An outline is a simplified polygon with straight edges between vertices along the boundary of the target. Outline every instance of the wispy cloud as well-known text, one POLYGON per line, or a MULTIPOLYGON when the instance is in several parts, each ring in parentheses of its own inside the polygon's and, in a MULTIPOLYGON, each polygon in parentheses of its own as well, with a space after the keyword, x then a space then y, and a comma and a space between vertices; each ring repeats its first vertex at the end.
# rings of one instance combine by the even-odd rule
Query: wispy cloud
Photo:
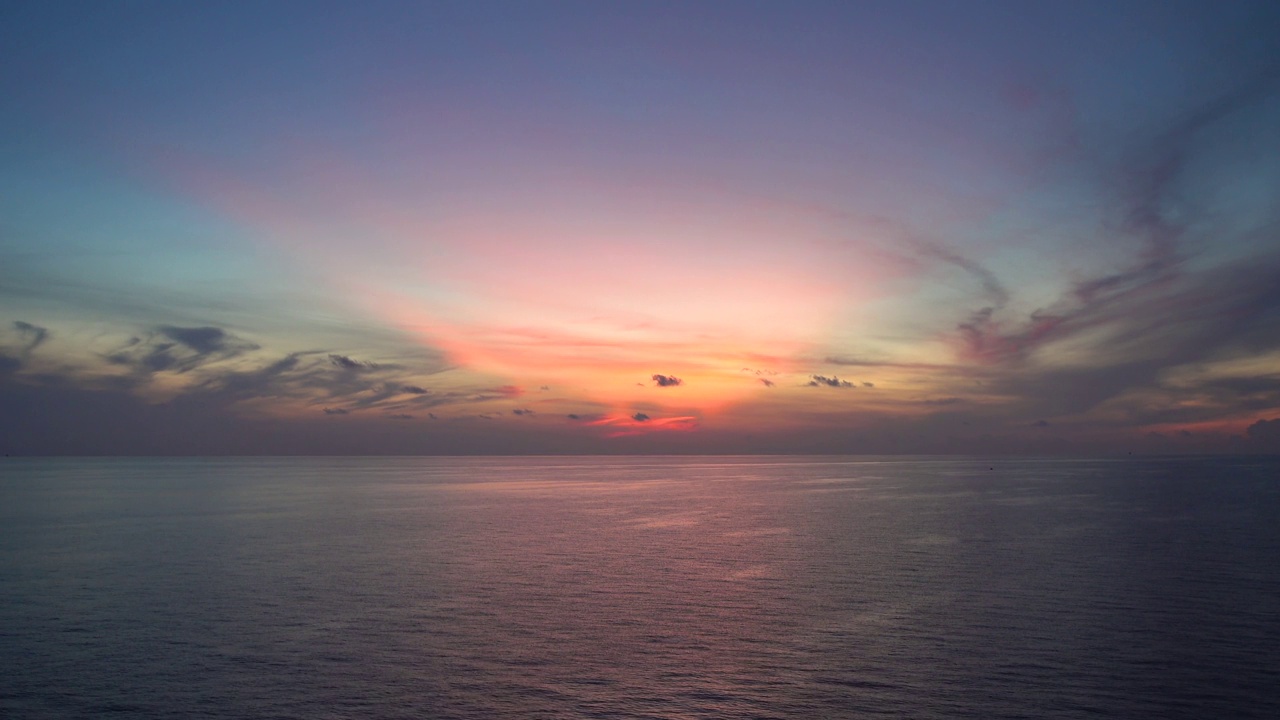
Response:
POLYGON ((47 329, 24 321, 14 321, 13 326, 17 331, 24 341, 23 348, 24 354, 28 354, 34 350, 48 339, 49 333, 47 329))
POLYGON ((142 376, 168 372, 182 374, 220 363, 259 349, 257 344, 244 340, 220 328, 210 327, 192 327, 160 326, 154 330, 131 338, 103 357, 112 365, 128 367, 135 373, 142 376))
POLYGON ((330 354, 328 357, 330 362, 333 366, 344 370, 356 372, 372 371, 378 369, 378 365, 372 362, 356 360, 348 356, 339 354, 330 354))
POLYGON ((1277 72, 1270 71, 1232 91, 1204 102, 1123 155, 1106 178, 1107 196, 1116 200, 1109 216, 1116 219, 1102 230, 1120 247, 1135 247, 1126 265, 1072 282, 1055 301, 1020 317, 1014 316, 1011 292, 995 273, 969 258, 931 246, 917 248, 922 255, 962 269, 977 280, 980 305, 957 324, 950 339, 958 368, 918 363, 878 362, 832 357, 830 364, 965 373, 981 370, 986 390, 1012 399, 1011 411, 1052 417, 1097 411, 1122 412, 1134 423, 1156 422, 1176 417, 1207 417, 1265 407, 1278 401, 1272 395, 1236 396, 1221 403, 1210 398, 1224 396, 1224 386, 1207 384, 1194 388, 1167 388, 1162 378, 1175 368, 1271 351, 1280 344, 1280 233, 1273 213, 1224 215, 1209 201, 1193 202, 1190 198, 1214 197, 1212 188, 1204 189, 1206 163, 1216 161, 1222 143, 1240 141, 1239 124, 1276 121, 1277 72), (1251 246, 1257 250, 1244 258, 1216 257, 1213 251, 1226 241, 1237 247, 1251 246))

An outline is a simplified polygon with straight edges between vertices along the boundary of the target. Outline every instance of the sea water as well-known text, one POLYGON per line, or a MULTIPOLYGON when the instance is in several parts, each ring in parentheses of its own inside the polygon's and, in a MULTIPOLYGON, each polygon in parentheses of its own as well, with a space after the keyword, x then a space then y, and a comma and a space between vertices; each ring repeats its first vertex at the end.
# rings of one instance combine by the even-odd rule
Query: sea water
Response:
POLYGON ((1280 459, 1024 460, 826 457, 558 458, 12 459, 0 460, 0 717, 11 718, 857 718, 1209 718, 1280 717, 1280 459))

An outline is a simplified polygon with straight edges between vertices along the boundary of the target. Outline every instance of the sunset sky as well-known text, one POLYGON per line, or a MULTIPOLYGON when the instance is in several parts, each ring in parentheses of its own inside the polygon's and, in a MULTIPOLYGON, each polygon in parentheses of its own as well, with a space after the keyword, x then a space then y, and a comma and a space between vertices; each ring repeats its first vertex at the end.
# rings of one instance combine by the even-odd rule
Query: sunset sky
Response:
POLYGON ((1154 2, 460 2, 3 2, 0 19, 0 452, 12 454, 433 453, 1024 453, 1280 452, 1280 3, 1154 2))

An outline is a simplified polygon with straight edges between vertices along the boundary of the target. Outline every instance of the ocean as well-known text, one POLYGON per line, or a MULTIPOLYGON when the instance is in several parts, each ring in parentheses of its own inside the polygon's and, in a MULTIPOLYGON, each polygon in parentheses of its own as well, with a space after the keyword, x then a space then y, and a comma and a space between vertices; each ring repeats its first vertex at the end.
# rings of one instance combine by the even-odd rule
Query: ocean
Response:
POLYGON ((1249 718, 1280 718, 1280 458, 1183 458, 1104 460, 840 457, 525 457, 501 458, 0 459, 0 718, 49 718, 1249 718))

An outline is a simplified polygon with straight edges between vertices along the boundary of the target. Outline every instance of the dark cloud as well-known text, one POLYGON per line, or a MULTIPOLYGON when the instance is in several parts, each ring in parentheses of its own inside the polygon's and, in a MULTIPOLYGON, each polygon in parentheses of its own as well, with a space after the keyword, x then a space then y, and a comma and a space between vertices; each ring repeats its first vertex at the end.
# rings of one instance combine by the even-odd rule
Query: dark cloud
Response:
POLYGON ((415 419, 415 415, 404 413, 387 414, 386 416, 388 419, 399 420, 410 420, 415 419))
POLYGON ((163 372, 185 373, 198 369, 203 369, 258 349, 258 345, 244 340, 222 329, 213 327, 192 327, 160 326, 144 337, 132 337, 118 348, 101 356, 110 364, 129 367, 140 377, 163 372))
POLYGON ((853 382, 842 380, 835 376, 829 377, 821 375, 812 375, 810 380, 806 385, 812 387, 818 387, 823 386, 837 388, 850 388, 855 387, 853 382))
MULTIPOLYGON (((1133 423, 1193 422, 1225 417, 1243 410, 1267 410, 1280 402, 1264 377, 1196 381, 1192 387, 1172 387, 1163 380, 1173 368, 1244 357, 1280 348, 1280 208, 1271 199, 1248 209, 1218 207, 1212 177, 1272 171, 1275 162, 1250 152, 1261 127, 1273 127, 1277 121, 1277 73, 1272 70, 1188 111, 1115 162, 1104 182, 1105 195, 1114 202, 1104 235, 1112 245, 1133 246, 1130 261, 1113 270, 1078 280, 1053 303, 1019 318, 1009 316, 1000 294, 987 284, 987 302, 956 326, 954 342, 958 359, 984 375, 991 391, 1016 398, 1014 411, 1052 416, 1089 412, 1105 403, 1133 423), (1040 365, 1037 350, 1066 340, 1091 349, 1092 363, 1071 367, 1040 365), (1253 255, 1213 261, 1217 248, 1249 248, 1253 255)), ((837 364, 872 365, 858 360, 837 364)))
POLYGON ((328 359, 333 366, 343 370, 357 372, 375 370, 379 367, 376 363, 370 362, 359 361, 345 355, 337 354, 329 354, 328 359))
POLYGON ((1034 427, 1041 428, 1046 428, 1050 426, 1050 424, 1048 421, 1041 419, 1030 424, 1034 427))
POLYGON ((1131 150, 1116 162, 1095 158, 1099 165, 1112 165, 1103 183, 1103 193, 1114 202, 1103 234, 1111 245, 1135 245, 1132 260, 1117 269, 1079 280, 1058 300, 1021 318, 1005 317, 1010 295, 996 275, 979 263, 936 243, 907 239, 921 257, 936 259, 969 272, 981 285, 983 303, 955 326, 957 355, 965 362, 1004 366, 1020 364, 1044 344, 1104 328, 1124 332, 1150 332, 1152 324, 1175 331, 1183 325, 1179 311, 1196 312, 1196 308, 1167 303, 1169 293, 1177 293, 1181 284, 1197 282, 1188 262, 1209 247, 1242 244, 1279 248, 1275 206, 1257 208, 1261 213, 1240 212, 1237 207, 1226 213, 1203 201, 1215 191, 1204 189, 1204 163, 1241 162, 1248 149, 1234 160, 1221 147, 1228 142, 1247 147, 1250 132, 1240 132, 1236 125, 1247 116, 1250 127, 1275 126, 1275 98, 1279 76, 1274 66, 1187 111, 1162 128, 1144 134, 1144 144, 1131 150))
POLYGON ((571 413, 567 415, 567 418, 573 420, 577 420, 581 419, 579 415, 577 414, 571 413))
POLYGON ((189 394, 229 403, 265 396, 289 396, 295 394, 292 390, 296 387, 309 388, 311 384, 308 379, 314 378, 313 368, 304 366, 303 362, 307 355, 302 353, 290 353, 284 357, 254 370, 229 372, 206 379, 191 390, 189 394))
POLYGON ((672 387, 681 385, 684 382, 678 377, 659 374, 654 374, 651 378, 658 387, 672 387))
MULTIPOLYGON (((474 401, 464 393, 443 391, 431 392, 415 385, 399 382, 395 376, 399 371, 396 365, 364 363, 361 370, 350 370, 343 364, 335 364, 331 355, 321 350, 294 354, 257 369, 242 370, 217 367, 201 369, 201 380, 186 389, 183 394, 195 401, 226 405, 249 400, 267 398, 291 402, 337 404, 354 411, 375 409, 390 412, 411 412, 451 403, 474 401)), ((423 373, 424 369, 414 369, 415 374, 423 373)))
POLYGON ((165 325, 156 328, 160 335, 179 344, 204 361, 229 359, 260 348, 257 344, 243 340, 221 328, 209 326, 187 327, 165 325))
POLYGON ((175 367, 178 363, 178 359, 169 352, 174 346, 173 342, 153 345, 151 351, 137 359, 138 363, 147 370, 151 372, 161 372, 175 367))
MULTIPOLYGON (((1124 302, 1100 302, 1078 311, 1063 324, 1062 337, 1097 330, 1106 331, 1106 346, 1097 348, 1097 353, 1110 355, 1111 362, 1075 368, 1016 366, 990 378, 992 389, 1024 399, 1020 411, 1051 416, 1084 412, 1141 387, 1175 396, 1210 395, 1223 405, 1233 399, 1244 402, 1275 389, 1267 378, 1240 378, 1202 381, 1189 389, 1163 389, 1161 378, 1172 368, 1280 349, 1280 260, 1254 259, 1181 277, 1176 283, 1154 283, 1124 302)), ((1192 412, 1219 412, 1208 405, 1191 403, 1184 408, 1192 412)))
POLYGON ((24 342, 23 352, 28 354, 46 341, 49 336, 49 331, 45 328, 23 321, 14 321, 13 326, 22 338, 24 342))
MULTIPOLYGON (((299 352, 271 359, 224 361, 251 346, 228 332, 183 332, 192 328, 168 327, 127 339, 116 349, 94 357, 98 363, 42 367, 40 372, 10 373, 26 366, 0 346, 0 447, 6 452, 35 453, 139 454, 274 452, 298 453, 375 452, 378 447, 414 451, 359 428, 337 437, 304 418, 266 420, 241 410, 244 402, 269 412, 274 407, 312 407, 316 417, 330 419, 368 409, 382 410, 383 415, 358 414, 373 419, 390 415, 410 415, 434 405, 467 401, 459 393, 405 394, 391 364, 356 373, 334 364, 325 351, 299 352), (163 376, 189 372, 180 385, 163 376)), ((459 448, 475 446, 472 439, 453 437, 459 448)), ((444 368, 414 368, 417 376, 444 368)), ((0 331, 21 331, 25 328, 5 326, 0 331)))
POLYGON ((769 379, 765 378, 758 378, 760 383, 767 387, 771 388, 775 386, 775 382, 769 379))
MULTIPOLYGON (((222 329, 215 327, 193 327, 159 326, 158 331, 168 338, 184 345, 199 354, 209 354, 225 351, 232 340, 231 336, 222 329)), ((254 350, 258 346, 250 345, 254 350)))
POLYGON ((534 411, 527 409, 513 409, 512 412, 515 415, 520 416, 529 415, 533 415, 534 411))
POLYGON ((227 407, 240 402, 267 398, 283 402, 324 403, 330 407, 337 405, 350 410, 377 409, 390 412, 406 412, 454 402, 465 402, 466 398, 459 393, 406 394, 402 384, 387 376, 396 373, 395 366, 364 364, 362 370, 354 371, 335 364, 330 354, 314 351, 290 354, 280 359, 254 369, 244 370, 213 366, 202 368, 200 379, 183 390, 178 401, 212 406, 227 407))
POLYGON ((23 321, 14 321, 12 326, 18 337, 19 344, 7 352, 4 346, 0 344, 0 375, 15 374, 29 362, 33 351, 47 340, 50 335, 48 329, 23 321))
POLYGON ((638 422, 645 422, 651 420, 650 416, 646 414, 641 412, 637 412, 630 418, 638 422))
POLYGON ((873 388, 875 387, 874 383, 865 381, 861 384, 866 388, 873 388))

